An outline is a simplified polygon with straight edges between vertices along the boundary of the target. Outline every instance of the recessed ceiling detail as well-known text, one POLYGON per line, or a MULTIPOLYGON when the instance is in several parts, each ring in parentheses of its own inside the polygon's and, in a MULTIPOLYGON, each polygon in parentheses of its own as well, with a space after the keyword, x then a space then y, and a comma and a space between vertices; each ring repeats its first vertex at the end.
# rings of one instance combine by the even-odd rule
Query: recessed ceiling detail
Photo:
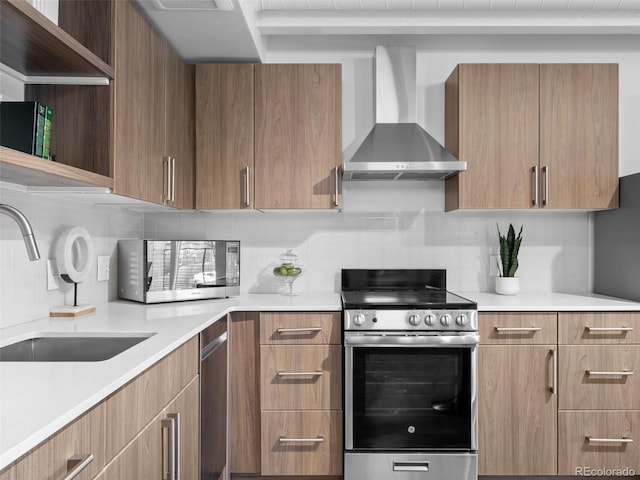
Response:
POLYGON ((231 0, 148 0, 152 7, 159 10, 178 11, 217 11, 215 10, 228 11, 233 10, 233 4, 231 0))

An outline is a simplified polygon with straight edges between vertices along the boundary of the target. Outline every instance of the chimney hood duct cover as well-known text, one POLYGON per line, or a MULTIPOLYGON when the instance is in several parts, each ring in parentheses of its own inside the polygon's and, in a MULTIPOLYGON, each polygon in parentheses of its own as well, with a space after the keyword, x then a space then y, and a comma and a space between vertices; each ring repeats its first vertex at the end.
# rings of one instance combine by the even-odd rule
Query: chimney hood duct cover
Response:
POLYGON ((466 162, 460 161, 443 147, 417 123, 416 82, 416 51, 414 47, 377 47, 376 48, 376 124, 351 159, 343 164, 343 180, 442 180, 455 175, 459 172, 466 170, 466 162))

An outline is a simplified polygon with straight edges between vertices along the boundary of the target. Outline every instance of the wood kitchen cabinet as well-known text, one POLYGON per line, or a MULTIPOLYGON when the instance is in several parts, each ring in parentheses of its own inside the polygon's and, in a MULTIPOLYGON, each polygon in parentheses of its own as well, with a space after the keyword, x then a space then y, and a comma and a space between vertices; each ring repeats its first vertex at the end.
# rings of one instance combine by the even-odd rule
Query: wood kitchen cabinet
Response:
POLYGON ((90 454, 95 458, 74 478, 81 480, 96 478, 102 480, 117 480, 149 478, 164 478, 170 447, 180 451, 180 464, 181 478, 185 480, 199 480, 199 352, 197 337, 190 340, 142 373, 76 420, 0 472, 0 480, 16 480, 31 479, 56 480, 64 477, 74 467, 67 461, 73 457, 83 457, 90 454), (161 423, 179 413, 180 421, 174 428, 176 443, 169 443, 169 426, 161 423))
POLYGON ((467 162, 467 170, 445 181, 445 210, 495 208, 600 209, 618 208, 618 66, 612 64, 462 64, 457 66, 445 83, 445 145, 458 158, 467 162))
POLYGON ((192 119, 194 110, 193 67, 185 66, 172 50, 131 3, 127 2, 115 2, 115 67, 116 71, 115 104, 115 138, 114 155, 115 193, 156 203, 189 208, 193 207, 194 124, 192 119))
POLYGON ((342 475, 342 395, 340 319, 340 312, 265 312, 261 313, 233 313, 230 329, 231 367, 230 382, 231 393, 230 412, 230 470, 232 477, 237 479, 264 476, 273 478, 298 477, 333 477, 342 475))
POLYGON ((292 64, 222 65, 198 65, 196 70, 197 110, 197 208, 316 209, 336 209, 340 207, 341 189, 340 167, 341 163, 341 66, 333 64, 292 64))
POLYGON ((479 313, 480 343, 478 355, 478 474, 483 475, 557 475, 557 395, 554 389, 553 368, 557 347, 556 314, 479 313))

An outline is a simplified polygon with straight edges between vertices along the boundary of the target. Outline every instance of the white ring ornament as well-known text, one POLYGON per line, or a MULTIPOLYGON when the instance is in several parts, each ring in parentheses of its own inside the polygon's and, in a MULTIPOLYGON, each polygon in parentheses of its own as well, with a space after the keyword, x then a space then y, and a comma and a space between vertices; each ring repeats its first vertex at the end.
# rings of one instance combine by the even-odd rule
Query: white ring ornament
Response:
POLYGON ((55 256, 59 273, 63 279, 68 283, 81 283, 88 277, 93 256, 93 247, 91 239, 86 229, 82 227, 71 227, 62 232, 56 246, 55 256))

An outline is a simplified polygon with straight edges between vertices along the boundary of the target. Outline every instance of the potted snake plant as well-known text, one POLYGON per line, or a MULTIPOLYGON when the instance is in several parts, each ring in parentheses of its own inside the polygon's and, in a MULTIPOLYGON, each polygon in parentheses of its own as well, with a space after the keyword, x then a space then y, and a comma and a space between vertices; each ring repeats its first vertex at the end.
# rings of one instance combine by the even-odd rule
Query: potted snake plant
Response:
POLYGON ((515 276, 519 265, 518 260, 519 249, 522 241, 522 236, 523 226, 516 237, 514 226, 510 223, 507 235, 502 235, 498 226, 498 231, 500 251, 500 261, 498 265, 499 276, 496 279, 495 289, 497 294, 508 295, 514 295, 520 292, 519 278, 515 276))

